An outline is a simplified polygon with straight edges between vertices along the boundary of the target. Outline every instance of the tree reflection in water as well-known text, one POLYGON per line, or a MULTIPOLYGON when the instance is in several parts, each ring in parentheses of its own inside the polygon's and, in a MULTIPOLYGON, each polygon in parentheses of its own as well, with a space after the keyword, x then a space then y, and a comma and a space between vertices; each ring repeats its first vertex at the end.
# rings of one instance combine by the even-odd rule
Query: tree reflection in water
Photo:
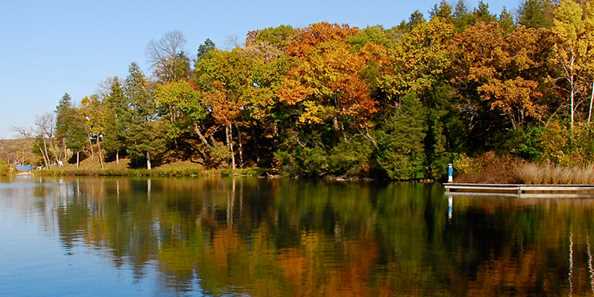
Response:
POLYGON ((148 269, 155 269, 160 275, 160 283, 165 289, 180 292, 201 291, 208 295, 245 294, 252 296, 538 296, 582 296, 594 293, 590 239, 593 229, 594 202, 589 200, 531 200, 454 198, 452 214, 440 187, 414 184, 331 184, 286 180, 267 181, 247 178, 209 179, 85 179, 65 180, 56 187, 38 187, 31 192, 37 197, 34 206, 44 214, 48 225, 56 225, 65 251, 69 251, 78 244, 97 249, 108 255, 115 267, 129 266, 138 280, 144 278, 148 269))

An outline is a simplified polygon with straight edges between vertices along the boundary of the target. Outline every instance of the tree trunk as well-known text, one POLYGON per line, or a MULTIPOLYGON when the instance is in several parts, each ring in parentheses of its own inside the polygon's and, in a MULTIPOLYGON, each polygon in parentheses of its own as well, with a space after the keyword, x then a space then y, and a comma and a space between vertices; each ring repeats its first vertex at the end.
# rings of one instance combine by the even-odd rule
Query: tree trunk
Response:
POLYGON ((102 169, 104 169, 104 161, 102 151, 101 145, 99 139, 97 140, 98 152, 98 156, 100 163, 102 169))
POLYGON ((67 148, 65 143, 65 139, 63 137, 62 141, 63 151, 63 156, 62 161, 65 163, 66 162, 68 158, 67 157, 67 148))
POLYGON ((91 160, 95 161, 93 160, 95 160, 93 146, 90 136, 89 138, 89 146, 91 154, 91 160))
POLYGON ((119 151, 116 151, 116 165, 119 165, 119 151))
POLYGON ((571 53, 570 64, 568 74, 569 74, 570 92, 570 142, 573 143, 574 125, 574 108, 575 86, 575 76, 574 72, 575 54, 573 49, 572 48, 571 53))
POLYGON ((202 133, 200 130, 200 127, 196 124, 194 124, 193 127, 195 132, 198 136, 202 143, 208 147, 210 147, 210 146, 206 138, 202 133))
POLYGON ((48 168, 49 168, 49 162, 46 156, 46 155, 41 147, 39 147, 39 149, 42 155, 45 167, 48 168))
POLYGON ((80 166, 80 151, 77 151, 76 155, 77 159, 77 170, 80 166))
POLYGON ((146 160, 147 158, 146 162, 148 163, 146 163, 147 167, 148 170, 152 170, 152 168, 150 154, 148 151, 146 154, 146 160))
POLYGON ((46 163, 46 167, 49 168, 50 159, 49 157, 47 145, 45 137, 43 137, 44 151, 43 150, 42 154, 44 157, 46 163))
POLYGON ((592 120, 592 101, 594 101, 594 81, 592 84, 592 96, 590 96, 590 108, 588 112, 588 127, 590 124, 590 120, 592 120))
POLYGON ((574 77, 572 74, 570 81, 570 89, 571 87, 570 94, 570 131, 571 137, 573 137, 574 123, 574 100, 575 94, 574 81, 574 77))
MULTIPOLYGON (((60 158, 61 151, 56 142, 55 139, 49 138, 50 144, 50 150, 53 152, 56 163, 57 164, 61 163, 60 158)), ((48 159, 49 157, 49 152, 48 154, 48 159)))
POLYGON ((234 152, 234 148, 233 146, 231 124, 227 124, 225 128, 226 137, 227 145, 231 154, 231 161, 232 169, 235 170, 236 168, 235 157, 234 152))
POLYGON ((236 125, 235 124, 238 135, 238 141, 239 165, 240 168, 243 167, 244 162, 243 157, 243 149, 242 144, 241 131, 240 131, 238 126, 236 125))

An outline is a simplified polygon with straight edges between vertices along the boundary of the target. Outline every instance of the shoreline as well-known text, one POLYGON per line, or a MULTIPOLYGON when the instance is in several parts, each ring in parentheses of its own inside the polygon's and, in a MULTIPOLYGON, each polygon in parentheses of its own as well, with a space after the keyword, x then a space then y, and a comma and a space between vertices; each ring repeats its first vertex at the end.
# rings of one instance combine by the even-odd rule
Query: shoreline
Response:
POLYGON ((113 169, 107 168, 103 169, 97 168, 90 169, 64 168, 52 168, 50 169, 43 169, 32 171, 33 176, 51 177, 52 176, 62 176, 115 177, 206 177, 219 176, 223 177, 228 176, 258 176, 264 173, 264 169, 258 168, 224 169, 211 169, 189 168, 156 168, 151 170, 145 169, 133 169, 129 168, 121 169, 113 169))
POLYGON ((427 184, 442 183, 436 180, 428 179, 391 181, 386 179, 367 177, 353 177, 328 175, 316 177, 295 176, 286 174, 269 174, 270 169, 256 167, 232 169, 212 169, 190 168, 178 168, 172 167, 160 168, 158 167, 151 170, 145 169, 123 168, 107 168, 103 169, 99 168, 61 168, 41 169, 32 171, 30 175, 40 177, 173 177, 194 177, 198 178, 203 177, 255 177, 261 179, 274 180, 278 179, 309 180, 340 183, 367 183, 378 182, 401 183, 405 182, 410 183, 427 184))
MULTIPOLYGON (((33 170, 29 173, 35 176, 74 176, 135 177, 214 177, 247 176, 270 180, 281 178, 313 180, 344 183, 371 182, 405 182, 425 184, 439 183, 447 186, 446 179, 430 179, 424 178, 418 179, 392 180, 384 176, 370 175, 361 176, 324 174, 316 175, 301 175, 294 173, 280 172, 272 168, 254 167, 238 168, 234 170, 229 168, 205 168, 204 166, 187 162, 179 162, 167 163, 149 170, 145 168, 129 168, 129 161, 116 164, 108 161, 103 169, 96 163, 86 162, 79 168, 72 165, 33 170)), ((594 165, 576 166, 561 166, 544 163, 530 163, 514 159, 498 158, 490 158, 489 160, 477 159, 470 160, 462 164, 454 164, 454 183, 515 185, 520 184, 542 184, 549 185, 580 184, 594 184, 594 165)), ((18 173, 11 169, 10 175, 18 173)))

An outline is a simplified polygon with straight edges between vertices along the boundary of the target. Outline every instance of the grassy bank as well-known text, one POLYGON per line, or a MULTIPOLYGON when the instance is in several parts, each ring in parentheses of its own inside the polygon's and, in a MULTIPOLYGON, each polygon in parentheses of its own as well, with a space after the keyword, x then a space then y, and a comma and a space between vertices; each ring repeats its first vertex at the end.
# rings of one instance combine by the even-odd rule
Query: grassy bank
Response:
POLYGON ((151 170, 143 169, 78 169, 72 169, 44 169, 33 172, 35 176, 110 176, 114 177, 121 176, 154 177, 190 177, 213 176, 259 176, 264 172, 258 168, 245 168, 237 169, 234 171, 230 169, 211 169, 205 170, 185 169, 181 168, 177 169, 155 169, 151 170))
POLYGON ((257 168, 243 168, 234 170, 230 169, 207 169, 199 165, 188 162, 181 162, 162 165, 151 170, 145 169, 141 169, 129 168, 127 160, 123 160, 119 164, 111 163, 104 164, 103 168, 98 164, 90 162, 85 162, 81 164, 80 168, 70 165, 60 168, 43 169, 34 171, 34 175, 39 176, 111 176, 115 177, 120 176, 151 177, 190 177, 213 176, 257 176, 263 174, 264 170, 257 168))

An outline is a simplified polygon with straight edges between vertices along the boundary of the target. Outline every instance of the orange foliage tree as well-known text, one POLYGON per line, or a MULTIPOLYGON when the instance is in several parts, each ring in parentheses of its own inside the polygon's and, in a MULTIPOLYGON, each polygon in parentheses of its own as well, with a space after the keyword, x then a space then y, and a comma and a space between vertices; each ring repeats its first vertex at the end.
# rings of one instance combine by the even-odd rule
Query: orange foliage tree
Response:
POLYGON ((546 110, 546 106, 540 101, 542 94, 540 89, 541 83, 532 77, 532 73, 539 71, 545 64, 541 58, 544 50, 541 46, 541 40, 545 38, 541 30, 532 28, 520 27, 509 34, 497 23, 479 23, 457 35, 454 41, 455 63, 454 72, 455 70, 454 80, 460 89, 474 89, 481 99, 487 102, 492 110, 500 110, 509 120, 513 128, 517 129, 524 126, 528 119, 540 120, 546 110))
POLYGON ((366 63, 365 56, 353 52, 349 45, 343 42, 335 41, 327 41, 314 48, 295 65, 289 72, 278 91, 279 101, 292 106, 298 106, 303 110, 299 117, 299 124, 321 124, 331 121, 335 130, 343 132, 345 122, 359 128, 364 127, 372 115, 377 111, 376 103, 370 95, 368 85, 360 75, 366 63))

